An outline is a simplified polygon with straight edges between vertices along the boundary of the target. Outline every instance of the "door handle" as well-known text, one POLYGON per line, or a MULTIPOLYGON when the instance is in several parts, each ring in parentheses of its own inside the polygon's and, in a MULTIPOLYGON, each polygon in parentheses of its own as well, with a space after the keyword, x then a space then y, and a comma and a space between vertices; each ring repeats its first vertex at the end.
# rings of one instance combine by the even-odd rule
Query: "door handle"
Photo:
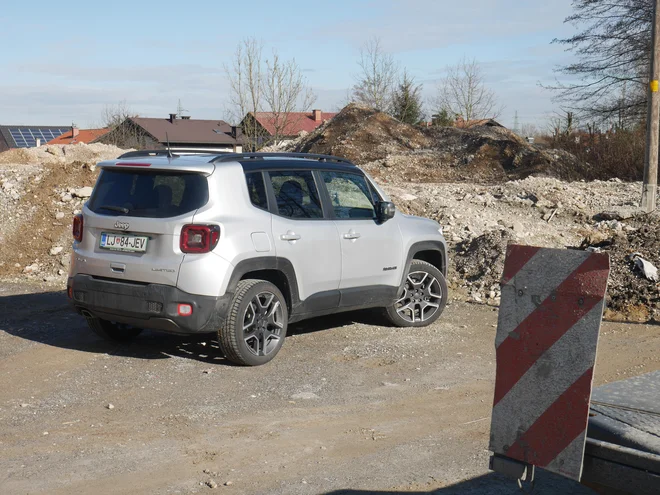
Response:
POLYGON ((352 240, 357 239, 361 237, 361 234, 356 232, 350 231, 347 233, 343 234, 343 238, 346 239, 352 240))
POLYGON ((280 234, 280 239, 286 241, 293 241, 300 240, 301 236, 290 231, 285 234, 280 234))

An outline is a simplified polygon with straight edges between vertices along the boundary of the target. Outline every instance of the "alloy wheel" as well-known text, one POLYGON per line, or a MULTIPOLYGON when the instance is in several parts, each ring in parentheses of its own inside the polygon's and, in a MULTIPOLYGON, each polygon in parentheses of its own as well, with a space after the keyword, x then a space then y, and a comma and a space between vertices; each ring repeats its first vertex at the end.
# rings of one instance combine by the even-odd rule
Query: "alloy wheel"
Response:
POLYGON ((269 354, 277 348, 284 327, 282 307, 277 297, 272 292, 261 292, 252 298, 247 307, 243 319, 243 338, 248 348, 254 355, 261 356, 265 356, 269 354))
POLYGON ((424 271, 417 271, 409 274, 406 280, 404 287, 395 304, 396 311, 400 317, 409 322, 423 322, 429 319, 439 310, 443 295, 441 285, 435 277, 424 271))

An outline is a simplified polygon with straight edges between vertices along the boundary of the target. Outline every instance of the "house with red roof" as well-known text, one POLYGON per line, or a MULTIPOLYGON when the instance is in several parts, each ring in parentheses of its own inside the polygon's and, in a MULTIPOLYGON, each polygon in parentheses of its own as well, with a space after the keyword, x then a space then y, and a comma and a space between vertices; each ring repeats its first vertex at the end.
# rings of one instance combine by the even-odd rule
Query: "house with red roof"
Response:
POLYGON ((83 143, 87 144, 99 138, 109 132, 110 128, 92 129, 79 129, 73 125, 70 130, 51 140, 46 144, 53 145, 65 145, 83 143))
POLYGON ((309 133, 313 131, 325 122, 333 118, 338 113, 324 112, 318 108, 309 112, 284 112, 280 113, 268 112, 249 112, 240 124, 241 128, 246 129, 257 129, 255 134, 261 137, 260 144, 273 140, 293 139, 299 136, 302 131, 309 133))

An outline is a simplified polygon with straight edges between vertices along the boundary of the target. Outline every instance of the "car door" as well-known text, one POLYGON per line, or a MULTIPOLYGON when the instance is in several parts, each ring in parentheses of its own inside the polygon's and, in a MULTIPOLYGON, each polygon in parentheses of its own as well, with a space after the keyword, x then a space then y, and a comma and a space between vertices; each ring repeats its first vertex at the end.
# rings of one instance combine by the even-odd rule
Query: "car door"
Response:
POLYGON ((272 216, 272 232, 277 256, 289 260, 292 264, 296 274, 300 300, 304 301, 312 297, 317 301, 313 306, 308 304, 315 311, 329 309, 339 304, 339 285, 341 273, 341 258, 339 236, 335 224, 331 218, 325 217, 319 196, 318 188, 311 170, 281 170, 268 172, 268 183, 275 207, 272 216))
POLYGON ((375 211, 375 202, 380 199, 362 174, 340 171, 323 171, 319 173, 328 195, 339 236, 341 248, 342 262, 340 289, 374 286, 386 286, 399 287, 402 275, 402 237, 396 221, 392 219, 383 223, 377 223, 375 211))

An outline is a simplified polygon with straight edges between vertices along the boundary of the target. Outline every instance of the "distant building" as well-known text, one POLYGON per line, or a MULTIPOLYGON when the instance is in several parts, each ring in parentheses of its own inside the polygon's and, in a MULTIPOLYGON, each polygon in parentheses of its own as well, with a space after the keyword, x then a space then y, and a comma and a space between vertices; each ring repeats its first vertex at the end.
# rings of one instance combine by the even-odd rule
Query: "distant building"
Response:
POLYGON ((79 129, 73 125, 68 131, 52 140, 47 143, 53 145, 66 145, 82 143, 89 143, 97 139, 110 131, 110 128, 94 129, 79 129))
POLYGON ((9 125, 0 126, 0 152, 16 148, 29 148, 43 145, 63 134, 70 130, 71 126, 31 126, 9 125))
POLYGON ((455 127, 464 129, 473 127, 478 126, 499 127, 504 128, 505 126, 493 119, 477 119, 465 121, 462 117, 457 117, 455 123, 455 127))
POLYGON ((172 151, 184 152, 188 150, 207 150, 211 152, 242 152, 242 135, 236 128, 221 120, 210 120, 192 119, 186 116, 179 117, 175 114, 170 114, 168 118, 152 118, 132 117, 127 119, 112 130, 92 141, 115 145, 124 148, 149 149, 162 149, 167 147, 168 141, 172 151))
POLYGON ((281 139, 292 139, 298 136, 303 131, 308 133, 313 131, 325 122, 333 118, 338 113, 324 112, 318 109, 308 112, 291 112, 278 114, 271 112, 249 112, 240 124, 241 128, 254 128, 251 123, 256 119, 257 136, 260 136, 259 144, 268 141, 277 135, 281 139))

